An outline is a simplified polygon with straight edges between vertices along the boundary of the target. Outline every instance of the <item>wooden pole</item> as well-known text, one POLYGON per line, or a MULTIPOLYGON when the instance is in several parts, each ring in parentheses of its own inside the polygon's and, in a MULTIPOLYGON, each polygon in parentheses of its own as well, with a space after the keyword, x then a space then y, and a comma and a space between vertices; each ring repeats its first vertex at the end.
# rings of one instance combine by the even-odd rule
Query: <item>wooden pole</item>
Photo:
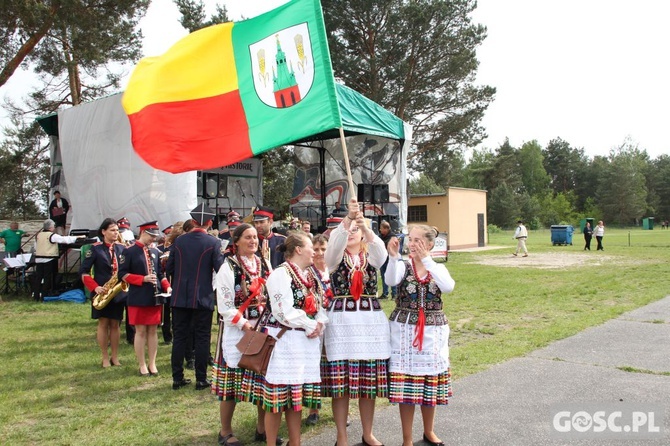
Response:
POLYGON ((349 160, 347 148, 345 138, 343 127, 340 127, 339 130, 342 148, 343 152, 344 162, 346 167, 347 177, 349 185, 349 199, 353 198, 356 196, 349 160))

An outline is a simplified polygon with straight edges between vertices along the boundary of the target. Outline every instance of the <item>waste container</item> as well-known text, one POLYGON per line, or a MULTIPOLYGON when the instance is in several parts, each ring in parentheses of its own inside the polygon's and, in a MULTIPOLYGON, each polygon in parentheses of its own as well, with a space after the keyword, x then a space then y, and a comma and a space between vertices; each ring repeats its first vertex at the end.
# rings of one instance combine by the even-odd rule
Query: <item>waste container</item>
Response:
POLYGON ((572 245, 572 237, 574 230, 573 225, 551 225, 551 239, 552 245, 572 245))
POLYGON ((654 226, 654 217, 643 218, 643 229, 648 230, 653 230, 654 226))

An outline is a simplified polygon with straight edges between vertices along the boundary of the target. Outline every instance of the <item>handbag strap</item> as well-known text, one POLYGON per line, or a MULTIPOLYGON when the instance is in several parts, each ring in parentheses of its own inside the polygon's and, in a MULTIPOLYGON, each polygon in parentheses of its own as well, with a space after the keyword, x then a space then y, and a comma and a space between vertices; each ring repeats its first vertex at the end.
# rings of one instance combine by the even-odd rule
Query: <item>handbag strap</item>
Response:
MULTIPOLYGON (((262 312, 257 321, 253 329, 255 331, 260 331, 261 325, 260 327, 260 323, 267 311, 267 307, 268 306, 264 307, 262 312)), ((287 327, 283 326, 282 327, 281 329, 276 336, 276 339, 280 339, 287 330, 287 327)))

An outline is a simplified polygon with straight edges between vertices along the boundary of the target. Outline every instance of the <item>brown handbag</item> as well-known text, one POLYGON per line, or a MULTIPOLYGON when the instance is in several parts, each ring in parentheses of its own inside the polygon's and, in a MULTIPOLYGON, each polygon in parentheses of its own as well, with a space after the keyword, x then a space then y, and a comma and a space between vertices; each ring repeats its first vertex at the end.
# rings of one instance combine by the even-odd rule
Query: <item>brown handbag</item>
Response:
POLYGON ((264 332, 260 332, 260 321, 263 315, 260 316, 254 329, 246 332, 236 346, 242 354, 242 356, 238 364, 239 367, 264 375, 266 374, 269 362, 271 356, 277 340, 281 338, 286 330, 286 326, 281 329, 276 338, 264 332))

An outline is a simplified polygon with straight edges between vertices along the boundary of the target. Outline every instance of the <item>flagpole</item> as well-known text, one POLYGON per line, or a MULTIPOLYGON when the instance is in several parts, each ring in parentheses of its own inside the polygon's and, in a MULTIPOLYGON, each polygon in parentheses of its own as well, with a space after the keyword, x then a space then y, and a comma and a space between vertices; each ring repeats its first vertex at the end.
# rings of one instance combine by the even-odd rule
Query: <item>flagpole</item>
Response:
POLYGON ((349 190, 350 192, 349 197, 350 199, 355 197, 354 186, 349 160, 347 148, 345 138, 343 127, 339 128, 340 137, 343 153, 344 160, 346 168, 348 182, 349 184, 349 190))

